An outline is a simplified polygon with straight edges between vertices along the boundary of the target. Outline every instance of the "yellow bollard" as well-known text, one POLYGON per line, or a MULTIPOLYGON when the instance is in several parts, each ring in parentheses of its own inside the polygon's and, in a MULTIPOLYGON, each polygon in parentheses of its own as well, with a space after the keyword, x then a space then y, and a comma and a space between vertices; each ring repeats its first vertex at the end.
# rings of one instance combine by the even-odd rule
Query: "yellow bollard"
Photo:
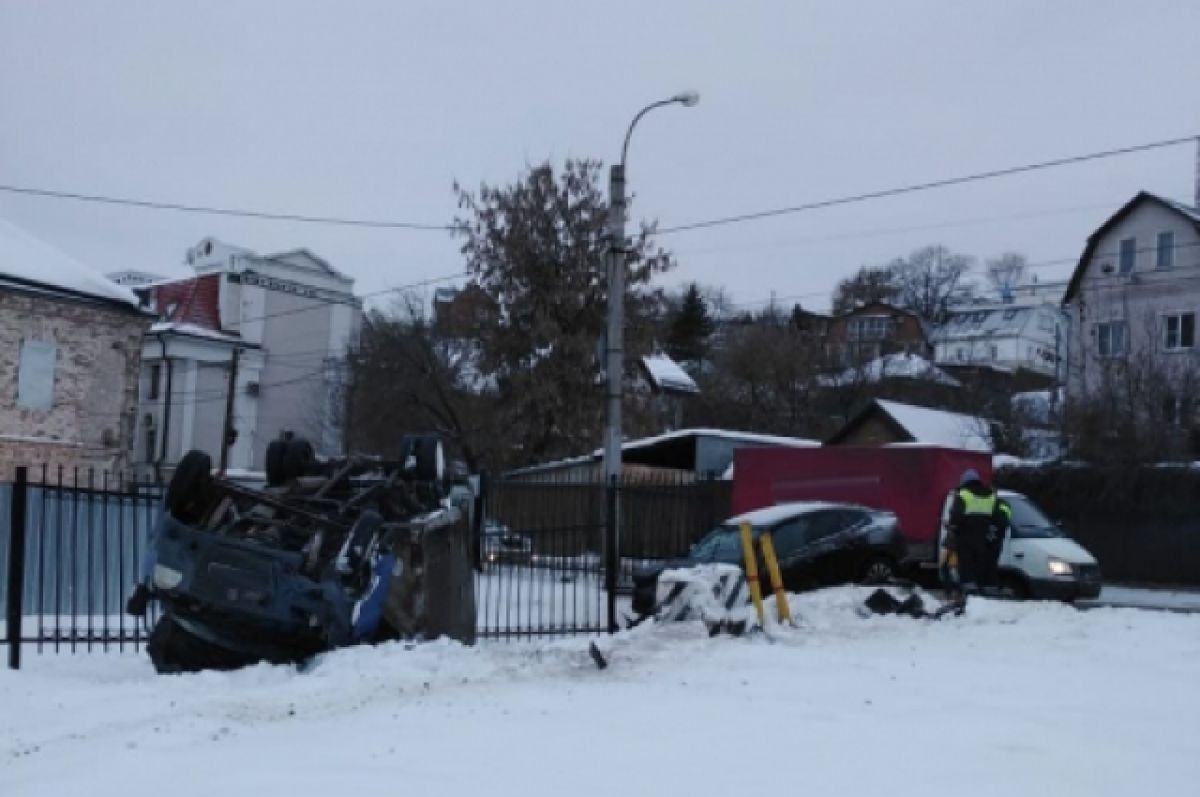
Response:
POLYGON ((764 531, 760 536, 759 541, 767 567, 770 578, 772 589, 776 598, 779 620, 790 624, 792 620, 786 594, 783 587, 781 574, 772 538, 769 532, 764 531))
POLYGON ((743 521, 740 525, 741 539, 745 565, 746 576, 760 625, 765 625, 765 614, 763 605, 756 558, 754 550, 751 526, 749 522, 743 521))

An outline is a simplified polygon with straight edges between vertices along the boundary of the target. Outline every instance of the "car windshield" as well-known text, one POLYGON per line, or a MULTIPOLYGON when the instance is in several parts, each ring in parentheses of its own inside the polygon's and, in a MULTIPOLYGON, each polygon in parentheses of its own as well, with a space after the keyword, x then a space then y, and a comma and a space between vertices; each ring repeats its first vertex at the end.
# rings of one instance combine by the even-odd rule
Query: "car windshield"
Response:
MULTIPOLYGON (((726 562, 733 563, 741 560, 741 546, 740 531, 738 527, 731 525, 723 525, 712 530, 699 542, 693 545, 689 553, 689 558, 696 562, 726 562)), ((760 529, 754 529, 753 533, 756 538, 760 529)))
POLYGON ((1044 538, 1061 536, 1061 532, 1041 511, 1037 506, 1027 499, 1015 496, 1004 499, 1011 509, 1012 531, 1012 536, 1016 538, 1044 538))

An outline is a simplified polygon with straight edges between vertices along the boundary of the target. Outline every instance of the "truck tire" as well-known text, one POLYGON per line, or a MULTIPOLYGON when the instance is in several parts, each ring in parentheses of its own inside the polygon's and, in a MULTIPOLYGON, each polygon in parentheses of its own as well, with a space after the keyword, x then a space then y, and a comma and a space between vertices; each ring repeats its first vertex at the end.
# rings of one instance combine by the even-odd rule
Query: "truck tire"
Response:
POLYGON ((176 519, 183 523, 188 524, 198 521, 208 505, 212 490, 211 459, 207 453, 199 450, 191 450, 186 453, 177 466, 168 485, 165 496, 165 505, 168 512, 176 519))
POLYGON ((1001 590, 1015 600, 1027 600, 1030 596, 1030 592, 1028 584, 1024 577, 1017 573, 1011 571, 1002 573, 999 580, 999 585, 1001 590))
POLYGON ((445 475, 445 457, 443 443, 437 434, 422 434, 420 435, 406 435, 401 444, 402 458, 406 463, 411 455, 415 460, 415 467, 411 474, 417 481, 436 482, 440 484, 445 475))
POLYGON ((283 486, 304 475, 315 462, 315 452, 310 442, 301 438, 299 439, 281 439, 272 441, 268 446, 266 457, 267 486, 272 487, 283 486))

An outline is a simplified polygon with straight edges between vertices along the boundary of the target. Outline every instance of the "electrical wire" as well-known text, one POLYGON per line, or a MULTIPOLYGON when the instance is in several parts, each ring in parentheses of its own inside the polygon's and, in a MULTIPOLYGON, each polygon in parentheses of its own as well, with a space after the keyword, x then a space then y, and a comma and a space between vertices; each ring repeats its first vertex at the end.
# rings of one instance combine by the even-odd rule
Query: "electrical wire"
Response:
POLYGON ((1194 135, 1163 140, 1136 145, 964 175, 807 203, 704 220, 656 229, 656 234, 665 235, 731 225, 843 205, 852 204, 976 182, 1136 153, 1195 142, 1198 136, 1194 135))
POLYGON ((23 186, 0 184, 0 191, 21 195, 132 207, 146 209, 234 217, 252 218, 261 220, 369 228, 451 232, 456 228, 452 225, 388 220, 379 220, 344 217, 277 213, 265 211, 196 205, 54 190, 23 186))

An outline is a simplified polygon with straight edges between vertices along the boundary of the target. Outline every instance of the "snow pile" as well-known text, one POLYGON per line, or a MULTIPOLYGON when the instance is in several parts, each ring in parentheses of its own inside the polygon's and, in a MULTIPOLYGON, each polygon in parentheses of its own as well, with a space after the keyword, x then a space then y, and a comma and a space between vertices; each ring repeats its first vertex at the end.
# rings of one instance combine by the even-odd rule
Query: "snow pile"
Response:
POLYGON ((908 379, 933 382, 951 387, 961 387, 961 383, 926 359, 914 354, 893 354, 871 360, 860 367, 848 369, 834 376, 820 377, 817 381, 824 386, 835 387, 858 384, 876 384, 887 379, 908 379))
POLYGON ((23 282, 60 289, 87 296, 129 304, 136 307, 139 303, 134 293, 127 288, 117 285, 73 258, 27 233, 4 219, 0 219, 0 278, 7 277, 23 282))
POLYGON ((314 794, 583 795, 727 793, 777 789, 797 773, 812 794, 905 795, 969 792, 984 795, 1191 793, 1200 773, 1195 722, 1200 706, 1194 671, 1200 652, 1200 616, 1118 609, 1079 611, 1065 605, 972 600, 964 617, 934 622, 856 615, 866 588, 841 588, 791 597, 799 627, 740 637, 709 637, 702 623, 649 624, 598 641, 609 667, 596 669, 583 638, 522 644, 488 642, 469 649, 441 641, 409 649, 399 644, 329 653, 307 672, 265 665, 234 673, 157 677, 143 656, 30 656, 30 670, 0 673, 0 794, 205 797, 215 794, 314 794))

